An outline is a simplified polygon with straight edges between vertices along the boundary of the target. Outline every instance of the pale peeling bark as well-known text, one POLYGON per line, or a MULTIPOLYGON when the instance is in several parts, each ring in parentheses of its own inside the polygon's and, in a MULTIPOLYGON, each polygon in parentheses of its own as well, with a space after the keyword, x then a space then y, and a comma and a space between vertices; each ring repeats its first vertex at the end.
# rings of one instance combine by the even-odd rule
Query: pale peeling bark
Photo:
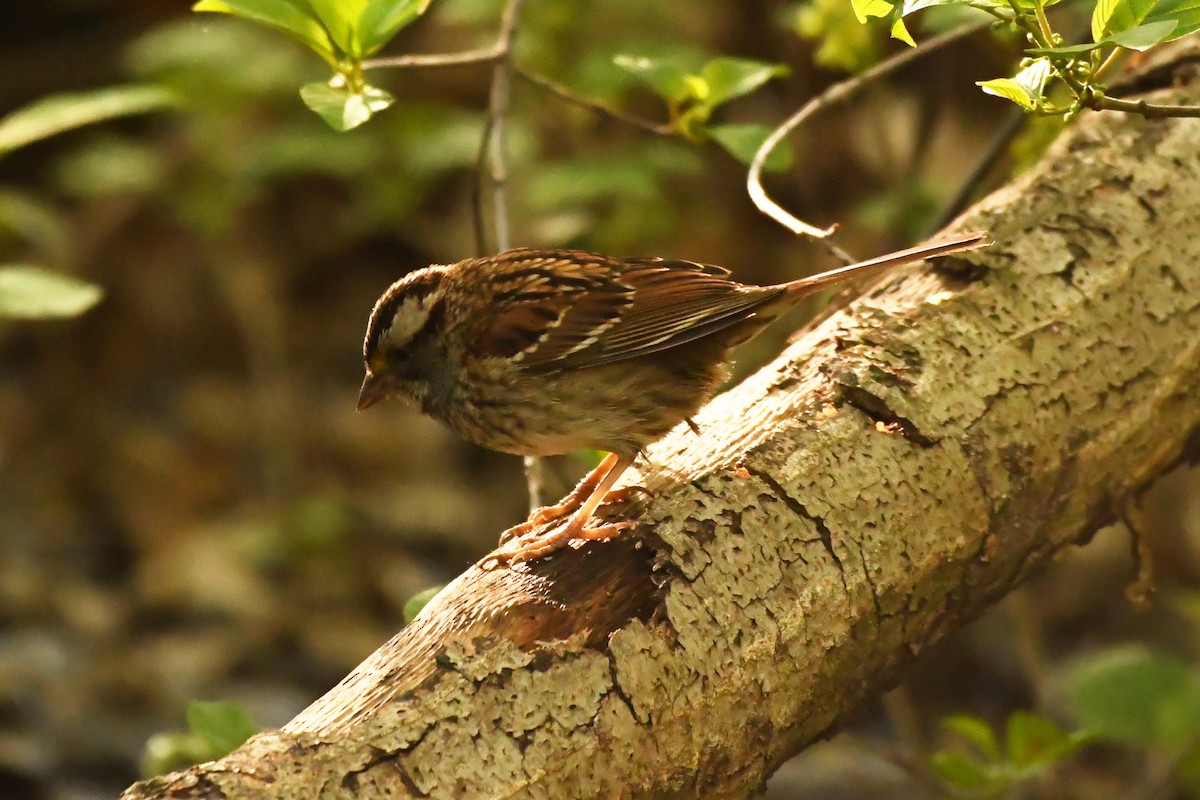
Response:
MULTIPOLYGON (((1200 120, 1147 121, 1115 113, 1083 118, 1032 174, 989 199, 955 227, 992 230, 996 246, 937 267, 902 271, 800 338, 780 359, 710 405, 698 418, 703 436, 680 430, 652 449, 646 484, 660 493, 641 510, 638 535, 567 552, 522 571, 469 569, 407 628, 281 731, 263 733, 223 760, 134 786, 125 797, 717 798, 746 796, 759 787, 780 762, 833 726, 839 714, 889 686, 914 653, 975 616, 1059 550, 1113 518, 1116 504, 1180 459, 1200 420, 1200 120)), ((1162 92, 1160 102, 1197 102, 1200 88, 1162 92)))

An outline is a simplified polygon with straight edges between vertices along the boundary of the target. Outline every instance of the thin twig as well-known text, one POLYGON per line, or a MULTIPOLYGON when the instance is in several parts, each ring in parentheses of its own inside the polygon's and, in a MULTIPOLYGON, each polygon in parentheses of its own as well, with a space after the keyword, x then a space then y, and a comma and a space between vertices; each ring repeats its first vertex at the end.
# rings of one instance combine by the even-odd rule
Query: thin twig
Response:
POLYGON ((361 65, 364 70, 383 68, 433 68, 494 62, 505 57, 507 53, 499 39, 494 43, 486 47, 455 53, 433 54, 410 54, 401 56, 377 58, 364 60, 361 65))
POLYGON ((769 197, 761 183, 761 173, 767 158, 779 143, 802 123, 818 113, 845 102, 874 81, 899 69, 913 60, 954 42, 989 28, 992 23, 988 21, 965 26, 936 37, 915 48, 908 49, 843 82, 836 84, 804 105, 801 109, 775 129, 759 148, 751 163, 747 179, 747 190, 753 202, 760 211, 798 235, 806 236, 820 240, 831 253, 845 263, 851 263, 853 259, 828 239, 837 226, 823 229, 807 224, 788 212, 769 197))
POLYGON ((1091 98, 1084 102, 1086 106, 1095 110, 1112 110, 1141 115, 1147 119, 1156 119, 1172 117, 1200 117, 1200 106, 1184 105, 1170 105, 1149 103, 1143 100, 1133 101, 1116 98, 1105 95, 1091 98))
MULTIPOLYGON (((493 70, 486 119, 477 161, 476 180, 473 201, 477 251, 481 254, 486 250, 486 242, 483 207, 483 183, 485 170, 490 181, 493 234, 496 250, 501 251, 511 248, 511 227, 509 223, 507 137, 506 125, 511 93, 511 79, 513 71, 512 52, 520 11, 524 0, 508 0, 503 12, 500 29, 494 47, 493 70)), ((543 504, 546 468, 543 459, 527 455, 524 460, 526 479, 531 506, 535 508, 543 504)))
POLYGON ((515 37, 520 8, 525 0, 508 0, 503 10, 498 34, 494 44, 487 50, 493 54, 490 60, 494 62, 488 105, 476 163, 475 180, 472 189, 472 212, 477 256, 488 252, 483 197, 483 184, 485 173, 489 175, 492 187, 493 209, 497 212, 493 222, 497 250, 507 249, 511 238, 507 217, 507 177, 505 119, 508 111, 512 45, 515 37))
POLYGON ((671 136, 674 132, 670 125, 655 122, 610 106, 598 100, 578 95, 565 86, 541 75, 529 71, 516 64, 512 64, 512 71, 523 79, 568 102, 612 118, 656 135, 671 136))
POLYGON ((494 131, 494 119, 490 113, 486 115, 476 160, 474 178, 471 184, 471 203, 472 225, 476 256, 486 255, 488 251, 483 199, 484 177, 488 168, 487 163, 490 142, 494 131))

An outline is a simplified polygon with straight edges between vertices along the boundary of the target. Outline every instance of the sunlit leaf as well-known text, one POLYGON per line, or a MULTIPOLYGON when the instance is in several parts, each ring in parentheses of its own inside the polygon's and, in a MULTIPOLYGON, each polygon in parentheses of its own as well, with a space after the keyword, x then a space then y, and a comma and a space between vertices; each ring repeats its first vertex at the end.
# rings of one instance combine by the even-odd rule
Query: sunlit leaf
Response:
POLYGON ((226 13, 263 24, 281 31, 303 43, 331 64, 336 64, 337 54, 329 34, 318 18, 314 17, 312 7, 304 0, 200 0, 193 5, 192 10, 198 12, 226 13))
POLYGON ((1120 0, 1097 0, 1096 6, 1094 7, 1091 19, 1091 30, 1093 42, 1098 42, 1103 38, 1107 30, 1108 22, 1118 4, 1122 1, 1120 0))
POLYGON ((360 58, 362 53, 359 24, 360 19, 367 6, 368 0, 306 0, 329 35, 342 52, 356 58, 360 58))
POLYGON ((879 18, 883 18, 891 15, 896 4, 887 0, 852 0, 851 5, 857 18, 861 22, 865 22, 870 19, 879 18))
POLYGON ((1042 57, 1037 59, 1011 79, 995 79, 976 83, 987 93, 1007 99, 1028 110, 1037 108, 1043 95, 1045 84, 1054 69, 1047 58, 1042 57))
POLYGON ((386 92, 373 86, 367 86, 360 92, 351 91, 339 77, 330 82, 318 82, 307 84, 301 88, 300 93, 305 104, 319 115, 335 130, 346 131, 361 125, 376 113, 388 107, 394 102, 394 98, 386 92))
POLYGON ((722 57, 709 62, 701 69, 700 76, 708 85, 707 103, 716 106, 752 92, 773 78, 786 75, 789 71, 785 66, 752 60, 722 57))
POLYGON ((202 737, 218 757, 231 753, 259 730, 252 721, 242 707, 232 702, 218 701, 211 702, 193 701, 188 706, 186 714, 189 726, 192 732, 202 737))
POLYGON ((104 88, 88 92, 52 95, 36 101, 0 119, 0 155, 36 141, 70 130, 110 119, 162 110, 177 104, 177 98, 170 92, 160 87, 141 85, 130 85, 104 88))
POLYGON ((897 17, 894 21, 891 30, 892 37, 912 47, 916 46, 915 41, 907 29, 903 19, 897 17))
POLYGON ((693 93, 687 81, 689 70, 677 60, 622 54, 614 57, 614 64, 640 79, 662 97, 670 102, 677 103, 682 101, 693 93))
MULTIPOLYGON (((770 127, 754 124, 727 124, 710 126, 705 129, 706 133, 724 149, 744 164, 750 164, 759 148, 772 131, 770 127)), ((764 163, 764 170, 777 172, 788 170, 792 165, 794 156, 789 142, 780 142, 767 157, 764 163)))
POLYGON ((1034 110, 1036 98, 1032 96, 1027 88, 1016 81, 1008 78, 1002 78, 976 82, 985 93, 1007 99, 1028 110, 1034 110))
POLYGON ((75 317, 93 306, 101 299, 102 290, 95 285, 37 267, 26 265, 0 265, 0 318, 43 319, 75 317))
POLYGON ((1058 56, 1077 56, 1105 46, 1117 46, 1139 51, 1143 51, 1166 40, 1172 33, 1178 23, 1168 20, 1140 25, 1135 28, 1106 36, 1098 42, 1052 48, 1032 48, 1025 51, 1033 55, 1058 56))
POLYGON ((915 46, 915 42, 908 31, 902 19, 904 13, 901 7, 889 0, 852 0, 852 6, 858 19, 862 22, 876 18, 889 18, 892 22, 890 32, 893 37, 911 46, 915 46))
POLYGON ((431 0, 370 0, 360 20, 363 56, 369 55, 379 50, 400 30, 412 22, 428 9, 431 0))
POLYGON ((1118 34, 1162 22, 1174 22, 1174 28, 1158 41, 1169 41, 1200 29, 1200 0, 1101 0, 1093 14, 1092 21, 1093 39, 1098 39, 1105 35, 1118 34))

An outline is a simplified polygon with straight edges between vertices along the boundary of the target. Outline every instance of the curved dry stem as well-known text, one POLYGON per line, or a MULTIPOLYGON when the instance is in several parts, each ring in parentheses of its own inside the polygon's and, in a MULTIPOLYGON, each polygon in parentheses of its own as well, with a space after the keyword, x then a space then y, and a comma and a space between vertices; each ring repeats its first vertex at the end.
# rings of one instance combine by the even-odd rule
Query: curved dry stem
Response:
POLYGON ((813 116, 847 101, 875 81, 899 69, 918 58, 988 28, 991 23, 985 22, 962 27, 934 38, 916 48, 903 51, 856 76, 834 85, 810 101, 775 129, 759 148, 752 161, 747 176, 747 190, 756 207, 763 213, 798 235, 817 239, 836 257, 844 263, 853 263, 855 259, 828 239, 838 226, 819 228, 799 219, 770 198, 761 182, 762 170, 767 158, 785 137, 813 116))

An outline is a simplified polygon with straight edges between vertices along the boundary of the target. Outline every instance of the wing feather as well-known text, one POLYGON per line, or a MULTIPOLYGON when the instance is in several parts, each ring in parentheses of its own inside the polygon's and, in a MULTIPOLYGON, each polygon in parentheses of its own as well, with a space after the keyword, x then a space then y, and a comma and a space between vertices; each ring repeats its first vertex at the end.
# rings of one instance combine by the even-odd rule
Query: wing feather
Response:
POLYGON ((529 371, 546 372, 607 364, 665 350, 712 334, 752 317, 758 309, 784 291, 776 287, 743 286, 731 280, 726 269, 692 262, 651 259, 618 260, 569 250, 542 254, 537 264, 521 259, 521 279, 546 289, 553 270, 566 270, 571 279, 558 293, 539 292, 523 300, 517 291, 504 292, 507 308, 482 335, 479 348, 490 355, 514 357, 529 371), (547 276, 530 276, 530 270, 547 269, 547 276))

